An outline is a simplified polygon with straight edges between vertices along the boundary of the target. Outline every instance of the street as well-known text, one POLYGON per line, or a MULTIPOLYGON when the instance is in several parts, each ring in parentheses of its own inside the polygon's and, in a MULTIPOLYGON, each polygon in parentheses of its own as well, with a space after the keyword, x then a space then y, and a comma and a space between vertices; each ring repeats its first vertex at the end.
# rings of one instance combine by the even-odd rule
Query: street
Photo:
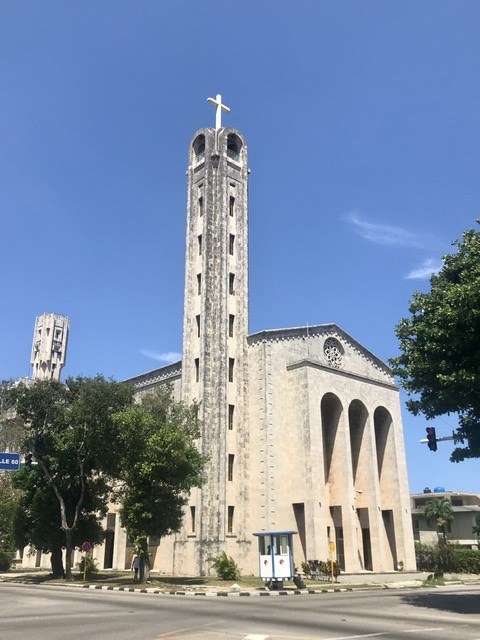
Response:
POLYGON ((88 637, 97 640, 159 640, 165 638, 173 640, 340 640, 377 638, 391 640, 480 640, 480 588, 460 586, 427 590, 388 590, 263 597, 178 596, 83 589, 72 587, 0 583, 0 637, 11 640, 23 640, 30 637, 40 640, 83 640, 88 637))

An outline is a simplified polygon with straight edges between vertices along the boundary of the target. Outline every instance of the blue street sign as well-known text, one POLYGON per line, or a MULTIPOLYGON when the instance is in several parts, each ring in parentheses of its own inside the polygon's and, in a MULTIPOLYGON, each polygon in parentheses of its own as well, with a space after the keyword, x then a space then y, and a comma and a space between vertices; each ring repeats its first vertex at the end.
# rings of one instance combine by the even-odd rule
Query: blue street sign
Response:
POLYGON ((0 470, 5 470, 14 471, 20 469, 20 453, 0 452, 0 470))

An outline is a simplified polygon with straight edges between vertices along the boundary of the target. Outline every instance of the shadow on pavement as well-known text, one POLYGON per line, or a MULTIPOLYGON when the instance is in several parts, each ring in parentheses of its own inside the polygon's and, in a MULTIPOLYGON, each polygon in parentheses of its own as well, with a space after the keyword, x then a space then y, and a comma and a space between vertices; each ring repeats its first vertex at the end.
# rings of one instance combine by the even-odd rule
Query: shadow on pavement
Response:
POLYGON ((415 594, 408 594, 403 597, 404 602, 411 605, 426 608, 435 609, 443 611, 448 611, 461 614, 480 614, 480 596, 477 594, 463 593, 419 593, 415 594))

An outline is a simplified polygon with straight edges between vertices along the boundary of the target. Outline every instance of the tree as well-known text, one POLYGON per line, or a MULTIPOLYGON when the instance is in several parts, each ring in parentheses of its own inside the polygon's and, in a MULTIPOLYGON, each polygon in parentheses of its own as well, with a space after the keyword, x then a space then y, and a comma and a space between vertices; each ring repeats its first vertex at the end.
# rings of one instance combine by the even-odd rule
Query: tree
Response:
POLYGON ((133 405, 113 417, 117 431, 117 449, 119 453, 117 477, 122 481, 118 489, 118 495, 121 502, 120 513, 122 523, 130 539, 136 542, 141 559, 140 570, 140 582, 145 580, 145 563, 148 559, 147 537, 153 535, 161 537, 179 530, 183 517, 183 508, 187 502, 189 490, 201 486, 203 480, 202 471, 206 460, 197 449, 194 441, 200 436, 196 405, 188 406, 173 400, 171 387, 164 386, 145 396, 141 405, 133 405))
POLYGON ((10 396, 25 431, 22 446, 23 454, 33 453, 33 467, 18 477, 19 484, 23 482, 25 515, 22 522, 17 522, 17 532, 23 531, 25 540, 58 553, 59 543, 66 548, 65 573, 67 579, 71 579, 72 551, 78 542, 78 534, 87 527, 87 523, 97 522, 105 512, 112 490, 110 475, 116 464, 114 428, 112 415, 124 409, 132 403, 133 391, 128 385, 107 380, 100 376, 93 378, 69 378, 65 385, 51 381, 39 381, 30 386, 19 385, 11 389, 10 396), (38 520, 34 519, 42 513, 45 517, 38 520), (26 478, 27 473, 33 474, 26 478))
POLYGON ((435 498, 430 500, 429 500, 425 506, 424 514, 429 524, 434 523, 441 530, 444 542, 446 540, 446 534, 445 525, 453 520, 454 516, 453 513, 453 509, 450 501, 444 498, 435 498))
MULTIPOLYGON (((0 548, 9 552, 14 552, 16 548, 14 530, 15 517, 21 497, 21 491, 14 486, 15 472, 0 473, 0 548)), ((18 452, 23 436, 23 427, 21 421, 16 417, 12 408, 12 402, 9 396, 9 389, 13 386, 13 381, 1 381, 0 386, 0 451, 18 452)))
POLYGON ((461 241, 455 241, 456 252, 445 256, 442 269, 430 278, 430 293, 415 293, 409 308, 411 316, 400 321, 396 328, 396 334, 399 339, 401 356, 390 360, 390 364, 410 397, 406 406, 413 415, 424 414, 428 420, 445 414, 456 413, 459 419, 454 442, 468 445, 455 448, 451 455, 451 461, 458 462, 480 456, 480 233, 472 229, 464 233, 461 241))
POLYGON ((480 546, 480 514, 478 514, 475 520, 475 524, 472 528, 472 532, 476 535, 477 539, 477 546, 480 546))
POLYGON ((18 506, 20 502, 21 492, 13 486, 11 473, 0 475, 0 550, 12 552, 16 549, 14 530, 14 521, 18 506))
MULTIPOLYGON (((65 577, 62 549, 66 547, 66 539, 61 524, 61 516, 57 496, 37 465, 29 469, 23 468, 13 476, 13 485, 22 490, 13 518, 13 536, 16 548, 24 548, 27 544, 46 553, 50 553, 52 576, 56 578, 65 577)), ((104 532, 99 521, 106 513, 105 504, 102 496, 90 491, 86 491, 83 504, 80 510, 76 526, 72 533, 72 548, 77 547, 87 540, 93 544, 101 543, 104 538, 104 532)), ((67 506, 65 511, 70 514, 74 508, 75 494, 64 491, 63 495, 67 506)))

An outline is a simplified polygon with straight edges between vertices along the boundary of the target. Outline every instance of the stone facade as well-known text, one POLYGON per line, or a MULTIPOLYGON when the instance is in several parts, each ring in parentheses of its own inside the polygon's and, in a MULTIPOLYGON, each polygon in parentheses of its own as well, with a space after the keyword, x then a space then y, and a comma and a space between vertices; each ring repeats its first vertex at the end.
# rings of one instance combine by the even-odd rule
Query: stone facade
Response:
POLYGON ((31 355, 32 375, 32 380, 51 380, 59 382, 62 369, 65 363, 68 339, 69 323, 68 318, 54 313, 44 313, 36 318, 31 355))
MULTIPOLYGON (((409 570, 416 568, 398 387, 388 367, 335 324, 262 331, 248 336, 248 161, 246 141, 235 128, 201 129, 194 134, 189 150, 183 346, 182 361, 133 378, 139 396, 156 386, 170 381, 176 396, 187 402, 199 400, 203 429, 199 446, 209 457, 204 488, 192 491, 182 531, 151 547, 155 569, 171 574, 208 574, 208 558, 223 550, 237 561, 245 574, 258 574, 257 542, 252 532, 270 530, 294 530, 295 558, 297 566, 305 559, 327 559, 333 541, 338 564, 347 572, 409 570)), ((117 565, 129 566, 128 550, 117 565)))

